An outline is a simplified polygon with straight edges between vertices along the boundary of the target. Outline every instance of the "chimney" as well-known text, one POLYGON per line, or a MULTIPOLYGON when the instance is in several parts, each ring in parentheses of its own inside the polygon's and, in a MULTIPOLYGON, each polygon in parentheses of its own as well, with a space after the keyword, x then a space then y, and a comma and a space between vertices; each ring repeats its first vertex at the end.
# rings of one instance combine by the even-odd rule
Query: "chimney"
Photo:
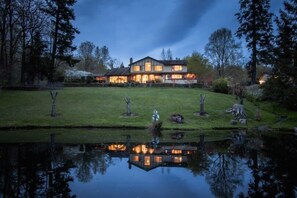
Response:
POLYGON ((131 56, 130 60, 130 64, 134 63, 133 62, 133 58, 131 56))

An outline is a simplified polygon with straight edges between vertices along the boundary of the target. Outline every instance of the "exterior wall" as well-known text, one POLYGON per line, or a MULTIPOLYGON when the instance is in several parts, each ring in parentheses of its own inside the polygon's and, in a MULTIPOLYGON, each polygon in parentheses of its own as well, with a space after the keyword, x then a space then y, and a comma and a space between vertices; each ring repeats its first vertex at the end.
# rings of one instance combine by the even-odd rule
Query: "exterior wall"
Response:
POLYGON ((142 73, 158 73, 163 72, 164 68, 164 65, 161 63, 152 59, 148 58, 145 59, 140 61, 138 61, 130 65, 130 72, 131 74, 142 73), (151 70, 149 71, 145 71, 145 64, 146 62, 150 62, 151 64, 151 70), (163 68, 163 70, 161 71, 154 71, 154 66, 162 66, 163 68), (134 71, 134 66, 140 66, 140 71, 134 71))
POLYGON ((184 73, 188 72, 187 71, 187 66, 184 66, 183 64, 182 69, 181 71, 172 71, 172 66, 164 66, 163 72, 170 73, 181 73, 179 72, 184 73))

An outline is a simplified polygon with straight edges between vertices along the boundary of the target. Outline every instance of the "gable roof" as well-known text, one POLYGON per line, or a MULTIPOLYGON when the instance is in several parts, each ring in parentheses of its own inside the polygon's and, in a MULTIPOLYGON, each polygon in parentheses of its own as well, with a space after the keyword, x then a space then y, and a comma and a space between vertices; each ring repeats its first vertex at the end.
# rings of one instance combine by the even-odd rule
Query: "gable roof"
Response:
POLYGON ((158 62, 160 62, 160 61, 153 58, 149 56, 145 57, 139 60, 133 62, 129 64, 129 66, 136 63, 144 60, 148 58, 158 62))
POLYGON ((129 67, 125 67, 123 68, 116 68, 112 69, 105 74, 105 76, 126 76, 130 75, 130 69, 129 67))
POLYGON ((187 61, 185 60, 158 60, 153 58, 149 56, 146 57, 141 59, 133 62, 129 64, 129 66, 138 62, 142 61, 146 59, 151 59, 158 62, 163 63, 163 64, 168 66, 171 65, 187 65, 187 61))

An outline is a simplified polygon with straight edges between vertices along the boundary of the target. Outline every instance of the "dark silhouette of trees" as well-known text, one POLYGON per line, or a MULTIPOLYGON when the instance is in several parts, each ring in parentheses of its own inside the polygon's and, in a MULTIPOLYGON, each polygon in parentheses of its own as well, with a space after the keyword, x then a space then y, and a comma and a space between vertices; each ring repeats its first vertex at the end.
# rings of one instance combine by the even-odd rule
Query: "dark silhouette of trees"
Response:
POLYGON ((224 77, 225 75, 225 67, 232 65, 237 65, 241 56, 241 50, 240 52, 241 47, 239 43, 236 43, 234 38, 233 38, 231 30, 230 30, 226 28, 221 28, 212 33, 210 37, 209 36, 209 41, 205 47, 205 52, 208 57, 209 57, 213 64, 216 68, 218 72, 218 76, 220 77, 224 77))
POLYGON ((296 93, 297 85, 297 27, 296 23, 297 19, 297 2, 292 0, 284 2, 284 8, 280 10, 280 15, 276 18, 276 22, 278 30, 278 33, 276 39, 275 58, 275 62, 273 66, 272 75, 268 82, 265 86, 265 95, 269 98, 292 110, 297 110, 297 104, 295 98, 297 98, 297 91, 296 93))
POLYGON ((240 9, 236 16, 240 24, 236 34, 239 38, 244 37, 247 43, 247 47, 251 52, 250 60, 247 65, 251 79, 251 84, 256 84, 257 65, 260 63, 271 63, 273 47, 273 38, 272 31, 273 33, 272 20, 272 15, 269 11, 270 5, 270 0, 263 0, 259 1, 251 0, 240 0, 240 9))
POLYGON ((63 60, 70 64, 72 61, 71 52, 77 48, 73 46, 72 42, 75 37, 75 34, 80 33, 71 23, 75 18, 74 12, 72 8, 76 1, 77 0, 46 0, 46 6, 44 10, 47 15, 49 16, 49 20, 52 25, 50 26, 52 27, 50 31, 51 39, 52 41, 49 47, 50 47, 49 55, 50 60, 49 81, 54 81, 54 74, 59 64, 58 60, 59 61, 63 60))

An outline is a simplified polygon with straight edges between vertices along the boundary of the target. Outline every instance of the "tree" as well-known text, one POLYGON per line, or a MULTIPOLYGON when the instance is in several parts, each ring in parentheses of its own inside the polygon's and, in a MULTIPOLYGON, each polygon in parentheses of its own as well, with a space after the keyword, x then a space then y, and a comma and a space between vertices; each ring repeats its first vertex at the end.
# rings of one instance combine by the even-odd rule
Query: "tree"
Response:
POLYGON ((57 60, 64 60, 70 64, 72 60, 71 57, 71 52, 76 49, 72 43, 75 34, 80 32, 70 23, 75 19, 73 8, 72 8, 77 0, 46 0, 46 6, 44 10, 48 15, 50 19, 52 29, 51 30, 51 40, 52 40, 50 48, 51 49, 50 54, 50 59, 51 61, 50 66, 49 81, 53 81, 53 76, 55 71, 58 64, 57 60))
POLYGON ((168 60, 172 60, 173 58, 172 53, 170 49, 170 48, 167 49, 166 58, 168 60))
POLYGON ((80 55, 84 62, 84 70, 86 71, 90 71, 92 66, 93 57, 93 53, 95 46, 92 42, 88 41, 84 41, 86 42, 82 42, 79 47, 78 51, 80 55))
POLYGON ((268 0, 254 1, 256 0, 239 0, 240 8, 239 12, 235 14, 240 24, 240 25, 236 33, 236 35, 240 38, 244 36, 247 44, 247 48, 251 51, 250 60, 247 65, 251 79, 251 84, 256 84, 257 64, 262 63, 268 64, 271 63, 273 47, 273 39, 272 30, 273 32, 272 23, 272 15, 269 11, 270 5, 270 1, 268 0))
POLYGON ((160 58, 162 60, 166 60, 166 57, 164 48, 163 47, 160 58))
POLYGON ((277 47, 275 51, 275 55, 276 59, 275 63, 273 67, 273 72, 272 76, 266 84, 265 87, 265 95, 283 105, 289 109, 297 110, 297 106, 296 102, 297 94, 296 90, 297 88, 297 23, 296 25, 297 17, 297 1, 295 0, 284 1, 284 8, 280 10, 280 16, 276 20, 277 25, 278 29, 278 34, 276 39, 276 43, 277 47))
POLYGON ((101 51, 102 61, 103 64, 105 68, 107 68, 108 62, 110 59, 109 50, 107 46, 103 46, 100 50, 101 51))
POLYGON ((210 58, 217 69, 219 78, 220 77, 224 77, 225 75, 225 67, 228 66, 233 65, 238 63, 240 58, 241 58, 241 50, 240 52, 241 47, 239 43, 236 43, 234 38, 233 38, 231 30, 230 30, 226 28, 221 28, 212 33, 207 44, 205 48, 205 52, 208 57, 210 58))
POLYGON ((165 52, 165 49, 163 48, 161 53, 161 57, 160 55, 161 60, 172 60, 173 58, 172 52, 171 51, 169 47, 165 52))
POLYGON ((40 32, 35 32, 37 33, 34 33, 33 39, 28 46, 26 46, 28 53, 24 55, 26 57, 23 57, 24 61, 24 62, 22 73, 26 74, 26 80, 23 76, 23 80, 30 84, 33 84, 37 76, 40 80, 46 73, 47 68, 45 68, 45 65, 42 57, 45 51, 46 45, 42 39, 41 34, 40 32), (44 66, 42 67, 39 66, 43 64, 44 66))
POLYGON ((198 79, 205 80, 212 75, 212 67, 209 62, 209 60, 200 53, 194 51, 191 56, 188 56, 184 58, 187 60, 188 65, 188 72, 196 74, 198 79))

